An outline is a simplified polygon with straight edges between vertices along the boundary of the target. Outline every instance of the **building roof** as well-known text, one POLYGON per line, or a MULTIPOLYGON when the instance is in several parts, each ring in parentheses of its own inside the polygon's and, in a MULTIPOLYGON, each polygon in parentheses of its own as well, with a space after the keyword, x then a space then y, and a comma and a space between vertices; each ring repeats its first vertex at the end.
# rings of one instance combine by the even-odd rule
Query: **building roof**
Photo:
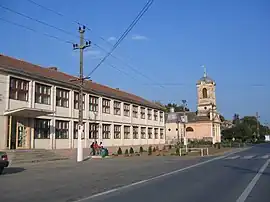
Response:
MULTIPOLYGON (((171 113, 166 113, 165 115, 165 119, 166 123, 176 123, 177 121, 182 122, 181 120, 181 116, 184 116, 184 112, 169 112, 171 113)), ((210 121, 210 118, 207 116, 197 116, 196 112, 186 112, 187 119, 189 119, 186 121, 191 122, 195 122, 206 121, 210 121)))
MULTIPOLYGON (((75 80, 79 78, 57 70, 57 68, 47 68, 32 64, 28 62, 13 58, 0 54, 0 70, 11 73, 31 77, 37 78, 41 80, 45 81, 49 83, 52 83, 58 82, 61 87, 61 84, 65 86, 71 86, 76 89, 77 88, 76 81, 71 82, 71 80, 75 80)), ((85 80, 84 86, 84 90, 89 92, 95 94, 115 99, 118 99, 125 102, 129 102, 135 104, 141 105, 155 109, 164 110, 162 106, 158 105, 143 98, 130 93, 125 92, 121 90, 112 88, 107 86, 96 83, 90 80, 85 80)))
POLYGON ((198 80, 197 84, 201 84, 199 83, 204 82, 210 84, 214 84, 215 82, 213 79, 208 76, 204 76, 202 77, 198 80))

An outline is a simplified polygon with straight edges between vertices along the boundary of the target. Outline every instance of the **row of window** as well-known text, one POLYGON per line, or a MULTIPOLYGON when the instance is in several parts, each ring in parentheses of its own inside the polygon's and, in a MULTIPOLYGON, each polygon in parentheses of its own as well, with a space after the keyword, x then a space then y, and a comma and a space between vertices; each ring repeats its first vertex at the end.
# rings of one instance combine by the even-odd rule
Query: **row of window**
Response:
MULTIPOLYGON (((50 139, 50 120, 44 119, 35 119, 35 139, 50 139)), ((102 139, 121 139, 121 129, 122 129, 121 125, 101 124, 102 135, 102 139), (113 131, 113 134, 110 132, 113 131)), ((164 139, 164 129, 144 127, 140 127, 140 139, 146 139, 146 137, 149 139, 164 139)), ((69 139, 69 121, 56 120, 55 127, 55 139, 69 139)), ((139 139, 139 126, 130 126, 124 125, 123 129, 124 139, 139 139)), ((98 139, 99 135, 99 123, 89 123, 89 130, 88 139, 98 139)), ((73 139, 78 139, 78 122, 74 122, 73 133, 73 139)), ((83 139, 86 137, 82 137, 83 139)), ((85 123, 84 126, 85 128, 85 123)))
MULTIPOLYGON (((10 78, 10 91, 9 98, 12 99, 20 100, 24 101, 28 101, 29 86, 29 82, 21 79, 14 78, 10 78)), ((51 103, 51 87, 43 84, 35 83, 35 103, 45 104, 50 105, 51 103)), ((56 88, 56 106, 68 108, 69 106, 69 91, 61 88, 56 88)), ((132 117, 137 118, 140 116, 141 119, 145 119, 146 113, 146 108, 140 107, 140 115, 139 113, 139 106, 132 105, 132 117)), ((94 112, 98 112, 99 98, 95 96, 89 95, 89 110, 94 112)), ((111 100, 109 99, 102 98, 102 112, 109 114, 111 113, 111 100)), ((113 101, 113 115, 121 115, 121 102, 117 101, 113 101)), ((152 114, 152 109, 147 109, 147 118, 150 120, 154 119, 156 121, 158 120, 158 111, 154 109, 154 114, 152 114)), ((123 115, 130 117, 131 115, 131 105, 124 102, 123 111, 123 115)), ((74 109, 79 109, 79 93, 75 91, 74 96, 74 109)), ((163 112, 159 112, 160 120, 163 121, 163 112)), ((83 109, 85 109, 85 93, 83 96, 83 109)))

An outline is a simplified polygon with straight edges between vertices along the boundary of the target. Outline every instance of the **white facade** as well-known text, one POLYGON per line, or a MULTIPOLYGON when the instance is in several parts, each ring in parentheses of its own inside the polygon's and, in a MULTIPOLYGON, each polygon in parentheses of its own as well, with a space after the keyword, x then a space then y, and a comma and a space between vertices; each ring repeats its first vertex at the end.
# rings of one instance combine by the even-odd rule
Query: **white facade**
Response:
MULTIPOLYGON (((64 86, 51 83, 29 78, 12 75, 0 72, 0 80, 1 84, 0 93, 2 96, 0 103, 0 149, 17 149, 21 148, 34 149, 64 149, 77 147, 77 140, 75 134, 77 131, 75 126, 78 121, 78 111, 77 107, 76 90, 64 86), (23 93, 12 89, 12 84, 17 88, 25 88, 23 93), (20 83, 22 79, 24 84, 20 83)), ((85 126, 83 144, 84 148, 89 148, 89 145, 94 141, 102 142, 105 147, 118 146, 143 145, 157 145, 165 143, 165 129, 164 112, 160 110, 132 103, 106 97, 96 94, 91 94, 85 91, 83 117, 85 126), (92 97, 97 97, 97 103, 90 104, 90 100, 96 100, 92 97)))

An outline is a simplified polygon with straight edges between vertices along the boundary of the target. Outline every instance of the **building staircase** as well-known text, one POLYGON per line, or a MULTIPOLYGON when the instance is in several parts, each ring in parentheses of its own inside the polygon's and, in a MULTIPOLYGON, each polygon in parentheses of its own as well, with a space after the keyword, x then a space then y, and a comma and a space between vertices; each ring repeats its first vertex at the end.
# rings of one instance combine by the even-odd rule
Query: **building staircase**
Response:
POLYGON ((31 163, 45 162, 52 161, 65 160, 70 159, 68 155, 61 155, 61 153, 57 152, 53 151, 55 150, 36 149, 23 150, 19 149, 21 150, 6 150, 9 159, 11 164, 31 163))

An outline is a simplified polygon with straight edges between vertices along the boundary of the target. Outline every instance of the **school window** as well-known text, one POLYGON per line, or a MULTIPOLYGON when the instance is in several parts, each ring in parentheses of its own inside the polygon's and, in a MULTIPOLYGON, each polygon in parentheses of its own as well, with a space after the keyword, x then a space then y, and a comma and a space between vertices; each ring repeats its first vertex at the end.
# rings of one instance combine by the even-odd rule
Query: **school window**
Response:
POLYGON ((136 126, 133 126, 133 139, 138 139, 138 129, 140 129, 136 126))
POLYGON ((124 139, 130 139, 130 126, 124 126, 124 139))
POLYGON ((43 84, 36 83, 35 86, 35 103, 45 104, 50 105, 51 101, 51 87, 43 84))
POLYGON ((28 101, 29 85, 29 81, 24 80, 10 77, 10 85, 9 98, 12 99, 24 101, 28 101))
POLYGON ((130 105, 128 104, 124 104, 124 116, 130 116, 130 105))
POLYGON ((154 110, 154 120, 157 121, 158 119, 158 111, 154 110))
POLYGON ((151 109, 147 109, 147 112, 148 120, 151 120, 152 118, 152 110, 151 109))
POLYGON ((160 111, 160 122, 163 122, 163 112, 160 111))
POLYGON ((97 123, 89 123, 89 139, 98 139, 98 134, 99 124, 97 123))
POLYGON ((148 139, 152 139, 152 128, 148 128, 148 139))
POLYGON ((133 104, 133 116, 134 118, 138 118, 138 106, 134 106, 133 104))
POLYGON ((98 104, 99 98, 91 95, 89 97, 89 111, 97 112, 98 110, 98 104))
POLYGON ((121 139, 121 126, 119 125, 114 125, 114 139, 121 139))
POLYGON ((55 127, 55 138, 58 139, 68 139, 69 137, 69 123, 68 121, 64 121, 56 120, 55 127))
MULTIPOLYGON (((78 122, 74 122, 74 125, 73 128, 74 126, 73 131, 73 139, 78 139, 78 122)), ((85 137, 85 132, 84 134, 85 130, 85 123, 83 123, 83 129, 84 127, 83 131, 84 131, 82 135, 82 139, 86 138, 85 137)))
POLYGON ((141 119, 145 119, 145 108, 141 107, 141 119))
POLYGON ((121 103, 117 101, 114 101, 114 115, 121 115, 121 103))
POLYGON ((110 139, 110 125, 108 124, 102 124, 102 138, 105 139, 110 139))
MULTIPOLYGON (((74 92, 74 109, 79 109, 79 93, 78 92, 74 92)), ((83 111, 85 108, 85 94, 83 94, 83 111)))
POLYGON ((35 139, 50 139, 50 120, 44 119, 35 119, 34 135, 35 139))
POLYGON ((154 131, 154 135, 155 139, 158 139, 158 128, 155 128, 154 131))
POLYGON ((164 129, 160 129, 160 139, 163 139, 164 137, 164 129))
POLYGON ((69 106, 69 91, 67 90, 62 89, 58 88, 56 90, 56 106, 68 108, 69 106))
POLYGON ((103 97, 102 102, 102 112, 105 113, 110 114, 110 100, 108 99, 104 99, 103 97))
POLYGON ((145 127, 141 127, 141 139, 145 139, 146 137, 146 128, 145 127))

